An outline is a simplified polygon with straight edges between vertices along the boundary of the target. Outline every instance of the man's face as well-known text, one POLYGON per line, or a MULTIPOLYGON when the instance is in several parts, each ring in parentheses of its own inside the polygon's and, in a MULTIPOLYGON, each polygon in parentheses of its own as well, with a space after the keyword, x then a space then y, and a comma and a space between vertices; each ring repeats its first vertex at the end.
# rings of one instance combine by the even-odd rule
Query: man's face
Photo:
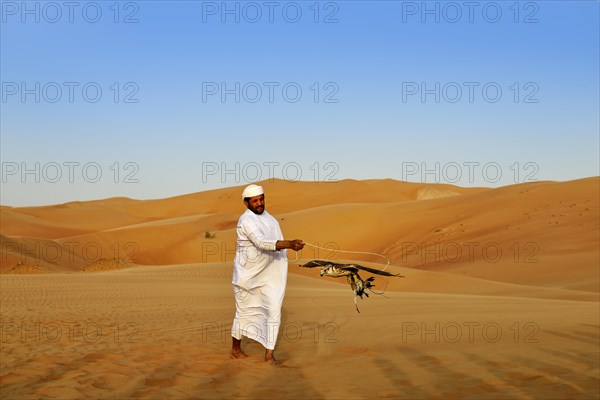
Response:
POLYGON ((246 205, 248 209, 249 209, 256 214, 262 214, 265 208, 265 205, 264 194, 262 194, 257 196, 251 197, 247 200, 243 200, 246 205))

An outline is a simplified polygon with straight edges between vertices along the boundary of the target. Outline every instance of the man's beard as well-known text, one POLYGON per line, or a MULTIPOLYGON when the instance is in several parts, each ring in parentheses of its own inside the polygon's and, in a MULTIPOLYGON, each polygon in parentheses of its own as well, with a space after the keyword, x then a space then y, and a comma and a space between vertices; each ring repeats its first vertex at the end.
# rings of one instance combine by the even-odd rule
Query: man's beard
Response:
POLYGON ((259 215, 263 213, 265 209, 264 204, 263 206, 259 206, 255 207, 249 206, 249 209, 254 213, 259 215))

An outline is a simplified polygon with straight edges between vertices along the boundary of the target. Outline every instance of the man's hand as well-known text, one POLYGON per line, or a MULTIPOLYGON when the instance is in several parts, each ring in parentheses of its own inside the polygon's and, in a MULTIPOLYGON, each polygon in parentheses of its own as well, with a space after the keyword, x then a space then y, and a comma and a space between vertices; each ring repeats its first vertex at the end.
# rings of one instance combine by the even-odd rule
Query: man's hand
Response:
POLYGON ((290 242, 291 246, 290 248, 295 251, 298 251, 304 248, 304 243, 302 240, 296 239, 291 241, 290 242))
POLYGON ((304 248, 304 241, 297 239, 294 240, 289 240, 277 241, 276 244, 276 250, 287 249, 291 249, 295 251, 298 251, 304 248))

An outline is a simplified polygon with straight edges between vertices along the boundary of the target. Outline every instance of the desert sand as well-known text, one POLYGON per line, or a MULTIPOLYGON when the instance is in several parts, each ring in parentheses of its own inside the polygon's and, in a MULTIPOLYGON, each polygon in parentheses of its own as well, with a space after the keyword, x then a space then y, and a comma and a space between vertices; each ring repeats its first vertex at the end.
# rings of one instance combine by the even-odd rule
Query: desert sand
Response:
POLYGON ((391 180, 342 181, 334 183, 264 181, 267 209, 279 220, 286 239, 299 238, 324 248, 306 247, 300 254, 289 252, 289 277, 276 356, 284 363, 278 368, 262 363, 263 348, 248 339, 242 344, 250 358, 235 361, 228 357, 234 307, 231 279, 236 220, 245 209, 239 197, 243 186, 146 201, 118 198, 36 207, 1 207, 0 321, 1 329, 0 398, 5 399, 50 398, 300 398, 587 399, 600 398, 600 203, 600 177, 564 182, 536 182, 491 189, 400 182, 391 180), (356 263, 383 269, 387 260, 374 255, 343 253, 341 249, 383 254, 391 261, 387 269, 406 278, 376 277, 376 288, 385 289, 385 295, 359 299, 360 314, 355 310, 351 289, 343 279, 319 277, 319 271, 298 266, 313 258, 356 263))

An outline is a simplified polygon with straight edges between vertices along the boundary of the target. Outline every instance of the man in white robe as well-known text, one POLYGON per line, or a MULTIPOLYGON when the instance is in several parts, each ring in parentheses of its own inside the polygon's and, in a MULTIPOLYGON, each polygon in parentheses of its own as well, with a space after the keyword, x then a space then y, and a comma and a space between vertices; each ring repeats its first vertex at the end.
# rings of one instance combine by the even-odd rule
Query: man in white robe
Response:
POLYGON ((232 329, 232 358, 243 358, 247 356, 241 349, 241 338, 245 336, 261 343, 265 348, 265 361, 277 364, 273 354, 281 321, 281 310, 287 282, 287 249, 298 251, 305 246, 301 240, 284 240, 279 224, 265 209, 264 192, 261 186, 249 185, 243 192, 242 197, 247 209, 238 220, 237 229, 237 244, 232 281, 236 306, 236 311, 232 329))

